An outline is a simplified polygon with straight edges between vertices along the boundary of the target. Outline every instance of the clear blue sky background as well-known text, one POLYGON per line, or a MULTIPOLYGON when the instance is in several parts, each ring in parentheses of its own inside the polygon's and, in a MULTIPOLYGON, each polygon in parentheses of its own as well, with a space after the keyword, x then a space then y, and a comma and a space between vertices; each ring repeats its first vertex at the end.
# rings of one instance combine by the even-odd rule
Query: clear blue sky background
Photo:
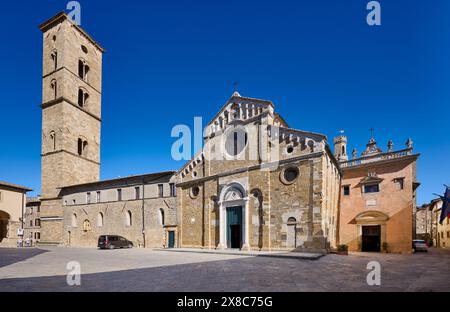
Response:
MULTIPOLYGON (((183 165, 171 159, 171 128, 177 124, 193 125, 193 116, 202 116, 206 123, 233 93, 233 81, 240 81, 239 91, 242 95, 272 100, 277 110, 292 127, 326 134, 330 141, 342 127, 348 136, 350 150, 355 146, 361 153, 370 136, 368 129, 373 126, 378 143, 384 150, 389 139, 394 141, 396 149, 402 149, 407 138, 413 138, 415 151, 422 154, 418 163, 418 180, 423 183, 419 189, 418 204, 431 200, 433 192, 443 193, 443 183, 450 184, 450 0, 396 0, 382 1, 382 27, 369 27, 366 23, 366 0, 254 1, 82 1, 82 26, 105 47, 103 80, 102 179, 178 168, 183 165)), ((28 186, 40 193, 40 164, 42 40, 38 25, 65 8, 68 1, 38 0, 32 1, 2 1, 0 5, 0 26, 3 35, 0 56, 2 62, 0 128, 0 179, 28 186)))

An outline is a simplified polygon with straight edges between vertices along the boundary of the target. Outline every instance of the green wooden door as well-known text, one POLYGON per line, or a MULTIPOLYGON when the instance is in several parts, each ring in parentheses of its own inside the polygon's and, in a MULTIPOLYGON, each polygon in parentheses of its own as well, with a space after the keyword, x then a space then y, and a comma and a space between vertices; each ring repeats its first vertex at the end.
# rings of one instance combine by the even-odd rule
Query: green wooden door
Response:
POLYGON ((169 237, 168 238, 169 242, 168 240, 168 248, 174 248, 175 246, 175 232, 173 231, 169 231, 168 234, 169 237))
POLYGON ((242 206, 237 206, 235 207, 231 207, 227 208, 227 248, 241 248, 242 240, 242 206))

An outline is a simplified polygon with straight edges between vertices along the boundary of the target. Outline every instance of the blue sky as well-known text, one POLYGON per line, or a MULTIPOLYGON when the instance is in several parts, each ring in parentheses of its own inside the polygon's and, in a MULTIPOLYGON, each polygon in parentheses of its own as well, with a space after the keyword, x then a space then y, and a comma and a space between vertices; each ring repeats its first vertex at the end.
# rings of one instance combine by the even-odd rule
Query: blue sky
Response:
MULTIPOLYGON (((273 100, 277 110, 292 127, 326 134, 330 142, 342 127, 348 136, 350 150, 355 146, 361 153, 370 136, 369 128, 374 126, 377 143, 385 150, 388 139, 393 139, 396 149, 402 149, 407 138, 413 138, 415 151, 421 154, 418 164, 418 179, 422 184, 418 192, 418 204, 430 200, 435 192, 443 192, 443 183, 450 184, 450 105, 450 2, 446 0, 425 1, 401 0, 380 1, 382 10, 382 26, 370 27, 366 24, 367 0, 253 1, 110 1, 80 1, 82 8, 82 27, 106 48, 103 67, 102 179, 180 168, 184 164, 171 159, 171 128, 179 123, 193 126, 194 116, 202 116, 207 123, 233 92, 233 81, 239 81, 238 91, 245 96, 273 100)), ((40 164, 42 40, 38 25, 65 8, 68 1, 38 0, 32 1, 2 1, 0 9, 0 25, 3 35, 0 56, 2 60, 0 130, 3 135, 0 147, 0 179, 28 186, 40 193, 40 164)))

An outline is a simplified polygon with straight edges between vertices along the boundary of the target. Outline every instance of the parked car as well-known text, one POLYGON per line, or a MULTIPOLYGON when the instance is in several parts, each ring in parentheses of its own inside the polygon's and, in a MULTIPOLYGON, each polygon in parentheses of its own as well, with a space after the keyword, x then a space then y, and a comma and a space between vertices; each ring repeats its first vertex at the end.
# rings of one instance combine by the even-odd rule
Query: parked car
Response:
POLYGON ((125 238, 121 236, 117 235, 103 235, 99 237, 98 242, 98 248, 103 249, 107 249, 126 248, 131 248, 133 247, 133 243, 125 238))
POLYGON ((428 246, 425 241, 426 240, 413 240, 413 248, 415 252, 422 251, 427 252, 428 250, 428 246))

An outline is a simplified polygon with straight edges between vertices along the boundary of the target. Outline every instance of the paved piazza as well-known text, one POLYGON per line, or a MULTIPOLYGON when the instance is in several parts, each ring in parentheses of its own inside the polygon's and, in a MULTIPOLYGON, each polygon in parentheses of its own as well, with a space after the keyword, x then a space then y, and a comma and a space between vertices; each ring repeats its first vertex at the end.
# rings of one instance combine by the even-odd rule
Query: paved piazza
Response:
POLYGON ((147 249, 105 250, 66 248, 50 248, 14 249, 0 248, 0 291, 193 291, 197 292, 212 291, 375 291, 450 291, 450 250, 439 250, 433 249, 428 253, 409 255, 356 253, 348 256, 329 255, 315 261, 307 260, 246 256, 157 251, 147 249), (67 262, 78 261, 81 265, 81 286, 68 286, 66 282, 67 262), (381 265, 381 286, 367 286, 366 277, 369 272, 366 268, 368 261, 378 261, 381 265))

